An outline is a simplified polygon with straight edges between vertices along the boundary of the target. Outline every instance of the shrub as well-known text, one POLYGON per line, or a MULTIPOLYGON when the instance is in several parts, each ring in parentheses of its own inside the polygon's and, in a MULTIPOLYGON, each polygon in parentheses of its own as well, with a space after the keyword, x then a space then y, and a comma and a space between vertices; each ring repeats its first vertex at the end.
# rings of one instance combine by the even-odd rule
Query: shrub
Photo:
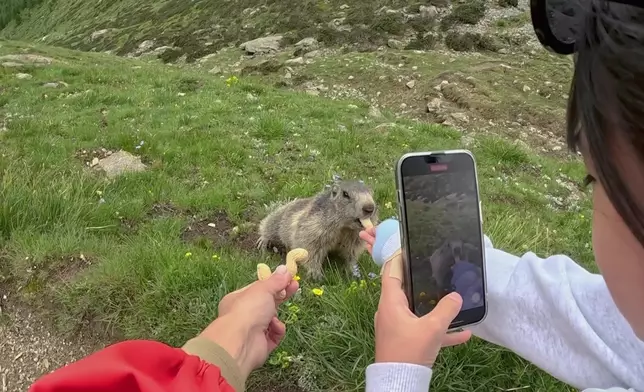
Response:
POLYGON ((518 0, 498 0, 498 2, 499 6, 507 8, 508 7, 518 7, 518 0))
POLYGON ((465 32, 465 33, 452 32, 445 37, 445 45, 449 48, 456 51, 468 51, 477 50, 498 51, 499 47, 494 38, 488 35, 483 35, 476 33, 465 32))
POLYGON ((475 25, 484 17, 486 9, 485 1, 481 0, 473 0, 467 3, 461 4, 455 7, 450 14, 445 17, 441 22, 441 28, 445 31, 456 24, 466 24, 475 25))
POLYGON ((404 16, 399 13, 392 14, 386 13, 381 15, 376 15, 371 25, 371 29, 379 33, 386 33, 395 35, 399 35, 403 33, 405 29, 404 16))
POLYGON ((407 50, 429 50, 433 49, 436 45, 437 41, 437 37, 433 34, 424 34, 419 32, 414 40, 413 40, 404 48, 407 50))

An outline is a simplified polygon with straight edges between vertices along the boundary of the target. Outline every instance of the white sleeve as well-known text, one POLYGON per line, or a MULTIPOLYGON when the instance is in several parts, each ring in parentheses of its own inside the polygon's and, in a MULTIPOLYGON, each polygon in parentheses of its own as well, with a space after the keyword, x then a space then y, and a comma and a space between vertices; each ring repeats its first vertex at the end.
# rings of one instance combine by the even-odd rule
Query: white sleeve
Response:
POLYGON ((366 392, 428 392, 432 371, 429 367, 414 364, 404 363, 375 363, 368 366, 366 370, 366 392))
POLYGON ((567 257, 558 255, 543 259, 532 253, 517 257, 494 248, 486 236, 486 265, 488 292, 488 314, 484 322, 471 328, 474 335, 513 351, 560 380, 580 389, 617 387, 644 390, 644 343, 637 338, 628 323, 618 310, 612 299, 601 275, 590 273, 567 257))

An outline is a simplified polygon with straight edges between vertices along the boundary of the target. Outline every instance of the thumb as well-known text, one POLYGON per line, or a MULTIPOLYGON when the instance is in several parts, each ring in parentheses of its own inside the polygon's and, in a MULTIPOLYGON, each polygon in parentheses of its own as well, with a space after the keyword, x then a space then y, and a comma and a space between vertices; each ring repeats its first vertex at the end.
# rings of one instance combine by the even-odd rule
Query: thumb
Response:
POLYGON ((259 285, 262 289, 267 291, 274 295, 276 295, 286 289, 289 285, 293 278, 287 269, 285 265, 279 265, 270 277, 267 279, 259 282, 259 285))
POLYGON ((441 299, 432 311, 426 315, 422 317, 424 319, 435 324, 439 328, 446 331, 451 323, 461 310, 463 300, 459 293, 455 292, 452 292, 441 299))

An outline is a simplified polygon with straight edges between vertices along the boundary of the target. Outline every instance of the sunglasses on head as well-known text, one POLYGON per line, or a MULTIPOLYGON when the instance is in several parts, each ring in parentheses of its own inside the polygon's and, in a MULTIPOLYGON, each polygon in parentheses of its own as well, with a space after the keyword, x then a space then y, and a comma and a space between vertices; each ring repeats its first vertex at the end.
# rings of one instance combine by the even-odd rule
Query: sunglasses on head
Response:
MULTIPOLYGON (((590 0, 530 0, 530 8, 533 27, 540 43, 548 49, 556 53, 564 55, 572 54, 576 51, 576 47, 575 43, 578 36, 581 22, 583 19, 583 12, 588 12, 582 7, 590 0)), ((644 8, 644 0, 604 0, 604 4, 615 3, 629 5, 637 7, 644 8)))

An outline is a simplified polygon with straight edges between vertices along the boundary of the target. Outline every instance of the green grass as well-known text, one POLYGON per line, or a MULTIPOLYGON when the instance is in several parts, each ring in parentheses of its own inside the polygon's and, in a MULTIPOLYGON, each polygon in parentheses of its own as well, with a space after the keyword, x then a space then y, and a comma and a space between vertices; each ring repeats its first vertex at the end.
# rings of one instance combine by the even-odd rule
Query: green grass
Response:
MULTIPOLYGON (((280 261, 274 256, 264 257, 232 237, 214 249, 206 240, 182 241, 182 230, 195 219, 209 219, 222 210, 243 233, 265 213, 264 204, 317 192, 335 174, 362 179, 373 187, 384 218, 395 213, 393 164, 403 152, 463 147, 460 131, 406 120, 370 119, 367 105, 357 101, 331 100, 275 89, 243 78, 229 87, 223 79, 206 73, 108 56, 1 41, 0 54, 17 53, 24 48, 59 60, 50 67, 0 70, 0 124, 6 122, 7 132, 0 131, 0 256, 3 260, 1 273, 35 306, 52 299, 51 316, 64 333, 86 328, 112 337, 157 339, 177 346, 198 332, 216 315, 216 303, 225 293, 255 280, 255 264, 265 260, 273 267, 280 261), (108 180, 91 172, 75 155, 79 150, 101 148, 134 152, 150 165, 149 171, 108 180), (66 81, 68 87, 44 88, 43 82, 66 81), (31 72, 33 79, 19 80, 15 72, 31 72), (380 122, 396 122, 385 130, 376 128, 380 122), (158 206, 174 206, 161 214, 158 206)), ((477 158, 484 211, 484 229, 498 247, 517 254, 530 249, 543 256, 563 252, 585 264, 591 263, 589 198, 577 187, 585 172, 579 160, 537 156, 501 138, 476 136, 470 148, 477 158)), ((289 326, 285 342, 249 383, 257 391, 269 381, 283 391, 294 384, 307 391, 355 391, 364 389, 364 369, 373 359, 373 317, 379 294, 378 281, 351 282, 338 267, 329 266, 323 283, 302 282, 302 294, 281 311, 289 326), (310 294, 315 287, 325 288, 321 297, 310 294)), ((526 387, 535 391, 572 391, 511 353, 475 339, 465 346, 443 350, 435 367, 431 391, 487 391, 526 387)), ((365 253, 360 265, 364 272, 378 271, 365 253)))

